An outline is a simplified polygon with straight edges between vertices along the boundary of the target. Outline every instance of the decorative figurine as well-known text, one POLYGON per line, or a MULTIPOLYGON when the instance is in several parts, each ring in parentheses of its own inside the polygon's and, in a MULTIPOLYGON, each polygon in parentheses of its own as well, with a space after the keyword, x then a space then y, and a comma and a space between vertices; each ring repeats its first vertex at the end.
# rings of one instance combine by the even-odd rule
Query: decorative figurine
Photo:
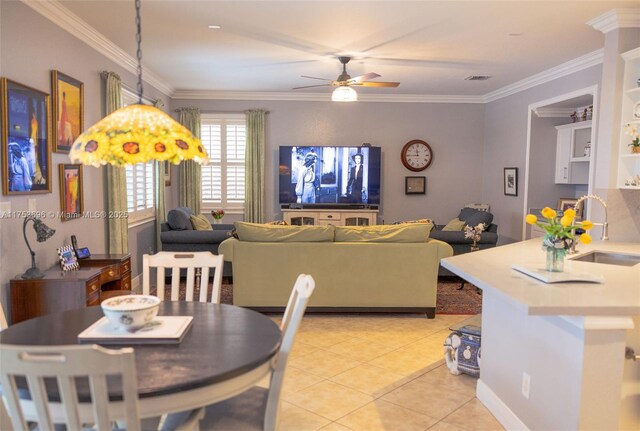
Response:
POLYGON ((584 121, 588 120, 587 119, 587 108, 585 108, 581 116, 581 120, 584 121))
POLYGON ((591 105, 588 107, 587 116, 587 120, 592 120, 593 114, 593 105, 591 105))
POLYGON ((576 111, 575 111, 571 114, 570 118, 571 118, 573 123, 577 122, 578 120, 578 115, 576 111))

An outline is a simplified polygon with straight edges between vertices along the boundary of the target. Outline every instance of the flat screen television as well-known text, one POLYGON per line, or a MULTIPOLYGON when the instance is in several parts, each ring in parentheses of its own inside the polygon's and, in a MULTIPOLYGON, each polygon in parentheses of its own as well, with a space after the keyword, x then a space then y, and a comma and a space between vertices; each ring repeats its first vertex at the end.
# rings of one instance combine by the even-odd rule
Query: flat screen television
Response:
POLYGON ((381 147, 313 146, 280 146, 279 151, 279 204, 300 204, 304 207, 310 207, 331 204, 348 206, 353 205, 380 205, 381 169, 381 147))

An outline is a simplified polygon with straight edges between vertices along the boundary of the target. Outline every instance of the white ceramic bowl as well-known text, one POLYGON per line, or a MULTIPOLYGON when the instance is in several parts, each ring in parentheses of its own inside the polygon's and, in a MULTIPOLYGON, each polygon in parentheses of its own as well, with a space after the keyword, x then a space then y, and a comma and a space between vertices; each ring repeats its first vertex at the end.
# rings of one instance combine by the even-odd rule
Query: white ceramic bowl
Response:
POLYGON ((101 303, 101 307, 105 315, 113 325, 114 327, 132 332, 141 328, 154 319, 158 312, 160 301, 159 297, 148 295, 125 295, 109 298, 101 303))

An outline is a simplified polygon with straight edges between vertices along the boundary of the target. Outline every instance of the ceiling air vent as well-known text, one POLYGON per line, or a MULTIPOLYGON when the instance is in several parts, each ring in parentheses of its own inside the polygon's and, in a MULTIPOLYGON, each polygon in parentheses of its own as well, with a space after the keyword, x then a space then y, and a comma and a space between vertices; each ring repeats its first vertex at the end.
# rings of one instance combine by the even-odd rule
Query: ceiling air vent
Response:
POLYGON ((491 78, 491 76, 483 75, 471 75, 463 79, 466 79, 464 80, 477 81, 482 81, 487 80, 491 78))

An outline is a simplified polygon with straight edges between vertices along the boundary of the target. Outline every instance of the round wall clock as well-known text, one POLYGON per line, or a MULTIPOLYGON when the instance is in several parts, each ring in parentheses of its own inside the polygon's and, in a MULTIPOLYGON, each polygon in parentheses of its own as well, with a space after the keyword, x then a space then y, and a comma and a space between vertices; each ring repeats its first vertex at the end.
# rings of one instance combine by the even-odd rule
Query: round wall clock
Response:
POLYGON ((411 171, 418 172, 424 170, 429 167, 433 160, 433 152, 429 144, 421 140, 413 140, 404 145, 401 152, 401 160, 404 166, 411 171))

